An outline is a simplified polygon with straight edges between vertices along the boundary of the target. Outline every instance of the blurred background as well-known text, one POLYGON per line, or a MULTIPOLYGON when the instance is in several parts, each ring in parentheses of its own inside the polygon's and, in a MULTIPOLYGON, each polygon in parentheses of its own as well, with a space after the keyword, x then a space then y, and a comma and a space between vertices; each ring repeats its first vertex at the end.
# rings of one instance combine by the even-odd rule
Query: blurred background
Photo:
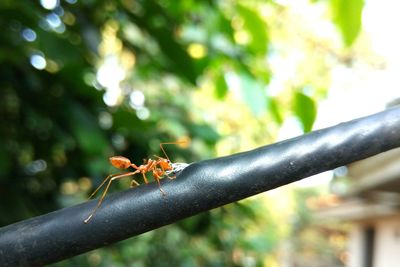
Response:
MULTIPOLYGON (((191 162, 248 150, 382 110, 397 98, 400 81, 400 39, 395 33, 400 22, 400 3, 387 0, 269 0, 148 1, 58 0, 22 1, 2 0, 0 4, 0 168, 0 227, 5 225, 85 201, 91 192, 108 174, 118 172, 107 162, 110 155, 124 155, 138 165, 150 155, 162 155, 158 143, 183 139, 191 141, 189 146, 167 146, 168 156, 175 162, 191 162)), ((385 252, 393 256, 400 251, 400 223, 397 205, 399 186, 398 151, 385 157, 342 167, 266 193, 198 215, 175 224, 57 263, 52 266, 282 266, 289 267, 316 266, 395 266, 385 252), (377 170, 386 166, 389 171, 377 170)), ((129 189, 130 180, 126 179, 114 184, 110 191, 129 189)))

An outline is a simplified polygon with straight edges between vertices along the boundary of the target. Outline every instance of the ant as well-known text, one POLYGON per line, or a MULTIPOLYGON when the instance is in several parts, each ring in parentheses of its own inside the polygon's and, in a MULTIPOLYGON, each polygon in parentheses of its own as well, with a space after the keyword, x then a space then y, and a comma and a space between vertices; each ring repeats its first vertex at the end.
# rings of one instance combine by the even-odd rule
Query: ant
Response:
MULTIPOLYGON (((103 193, 100 198, 96 207, 84 221, 84 223, 88 223, 102 203, 112 182, 115 180, 141 173, 144 181, 147 185, 148 181, 146 175, 147 172, 151 172, 158 184, 159 189, 163 195, 167 195, 161 186, 160 179, 165 176, 171 179, 175 178, 175 174, 184 168, 189 164, 181 163, 171 163, 164 149, 163 145, 176 144, 185 144, 187 143, 186 139, 181 141, 160 143, 160 147, 165 156, 165 158, 160 157, 155 155, 156 159, 145 159, 143 164, 138 166, 131 162, 128 158, 121 156, 114 156, 109 158, 111 164, 115 167, 119 169, 127 169, 131 167, 136 170, 130 172, 124 173, 112 174, 106 177, 103 181, 97 188, 90 196, 89 199, 91 199, 100 189, 104 184, 108 181, 107 185, 103 193), (172 173, 174 176, 170 176, 172 173)), ((132 179, 131 183, 131 187, 135 186, 139 186, 139 184, 136 180, 132 179)))

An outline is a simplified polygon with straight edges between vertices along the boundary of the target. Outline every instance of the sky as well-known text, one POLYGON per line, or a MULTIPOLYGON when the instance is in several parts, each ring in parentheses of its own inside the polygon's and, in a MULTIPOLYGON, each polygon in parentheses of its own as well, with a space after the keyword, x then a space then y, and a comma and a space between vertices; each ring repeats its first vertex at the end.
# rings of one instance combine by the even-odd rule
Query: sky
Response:
POLYGON ((317 120, 315 124, 316 129, 325 127, 345 121, 375 113, 384 110, 387 103, 400 96, 400 35, 397 34, 400 23, 400 2, 388 0, 368 0, 363 12, 363 29, 370 39, 372 50, 384 60, 386 66, 382 69, 377 69, 373 70, 368 68, 347 68, 341 67, 334 69, 332 83, 327 99, 319 104, 319 112, 317 120))

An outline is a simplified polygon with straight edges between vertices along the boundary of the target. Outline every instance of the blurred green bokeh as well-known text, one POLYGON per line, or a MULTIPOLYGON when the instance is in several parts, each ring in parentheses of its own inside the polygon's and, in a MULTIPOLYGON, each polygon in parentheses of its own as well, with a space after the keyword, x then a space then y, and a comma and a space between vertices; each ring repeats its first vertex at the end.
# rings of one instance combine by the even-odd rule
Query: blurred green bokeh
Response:
MULTIPOLYGON (((323 60, 314 58, 302 78, 280 94, 268 93, 268 86, 274 78, 269 58, 274 56, 281 43, 290 42, 280 35, 282 20, 285 16, 285 7, 274 1, 128 1, 67 0, 63 1, 19 1, 3 0, 0 4, 0 166, 0 227, 5 225, 85 201, 94 186, 99 184, 106 175, 117 171, 109 166, 108 157, 112 155, 125 155, 139 165, 148 155, 161 154, 158 143, 186 138, 192 142, 189 147, 169 146, 168 153, 174 161, 189 162, 234 152, 273 142, 281 125, 288 116, 296 117, 304 132, 310 131, 316 117, 317 103, 326 94, 328 71, 323 60), (322 81, 308 79, 307 72, 319 75, 322 81)), ((288 223, 285 219, 291 216, 290 212, 281 212, 264 198, 254 198, 205 213, 170 226, 59 263, 54 266, 276 266, 282 239, 299 230, 308 217, 299 217, 296 222, 288 223)), ((332 20, 341 31, 346 45, 351 45, 359 33, 360 16, 353 18, 349 12, 342 16, 343 1, 331 1, 332 20), (358 26, 352 31, 345 31, 350 23, 358 26)), ((114 184, 111 191, 128 188, 129 180, 114 184)), ((362 1, 353 1, 353 14, 361 14, 362 1)), ((292 211, 308 212, 306 207, 297 207, 287 202, 292 211)), ((286 197, 296 199, 298 192, 286 197)))

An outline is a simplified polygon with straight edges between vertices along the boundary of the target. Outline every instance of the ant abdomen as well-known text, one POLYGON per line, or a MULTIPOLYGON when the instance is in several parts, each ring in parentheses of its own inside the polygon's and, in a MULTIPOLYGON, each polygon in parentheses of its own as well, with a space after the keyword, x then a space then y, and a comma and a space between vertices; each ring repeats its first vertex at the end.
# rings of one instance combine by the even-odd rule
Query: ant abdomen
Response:
POLYGON ((131 166, 131 162, 128 158, 121 156, 114 156, 109 158, 110 161, 113 166, 119 169, 126 169, 130 167, 131 166))

